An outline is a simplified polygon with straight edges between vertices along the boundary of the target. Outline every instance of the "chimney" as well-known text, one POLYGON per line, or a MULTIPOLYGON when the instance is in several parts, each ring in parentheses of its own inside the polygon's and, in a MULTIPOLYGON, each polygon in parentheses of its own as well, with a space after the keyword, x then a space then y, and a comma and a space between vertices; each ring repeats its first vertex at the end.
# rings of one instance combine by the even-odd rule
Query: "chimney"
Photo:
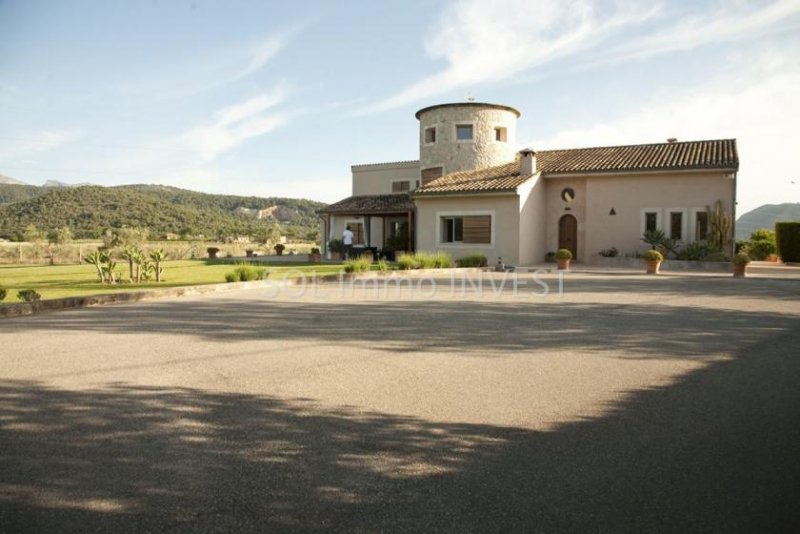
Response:
POLYGON ((677 138, 672 137, 667 139, 667 143, 677 143, 677 138))
POLYGON ((536 173, 536 155, 534 151, 529 148, 525 148, 519 152, 520 156, 520 174, 524 176, 527 175, 532 175, 536 173))

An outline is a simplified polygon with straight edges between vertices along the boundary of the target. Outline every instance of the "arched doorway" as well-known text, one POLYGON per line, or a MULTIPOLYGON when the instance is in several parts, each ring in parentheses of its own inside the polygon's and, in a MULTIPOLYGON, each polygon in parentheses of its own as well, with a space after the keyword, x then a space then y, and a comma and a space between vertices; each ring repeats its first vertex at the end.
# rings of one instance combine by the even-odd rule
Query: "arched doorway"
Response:
POLYGON ((570 250, 573 256, 573 260, 577 260, 577 220, 572 214, 565 214, 559 220, 558 249, 564 248, 570 250))

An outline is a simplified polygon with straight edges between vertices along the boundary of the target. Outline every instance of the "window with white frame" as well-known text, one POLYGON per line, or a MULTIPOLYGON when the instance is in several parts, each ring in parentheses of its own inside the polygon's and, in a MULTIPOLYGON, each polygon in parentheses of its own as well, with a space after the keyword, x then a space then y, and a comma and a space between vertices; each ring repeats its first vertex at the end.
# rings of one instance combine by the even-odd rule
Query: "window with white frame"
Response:
POLYGON ((408 192, 410 189, 410 181, 392 181, 392 192, 395 193, 408 192))
POLYGON ((456 137, 457 141, 473 141, 473 124, 460 124, 456 126, 456 137))
POLYGON ((669 214, 669 238, 675 240, 683 240, 683 211, 671 211, 669 214))
POLYGON ((654 231, 658 229, 658 211, 644 211, 644 231, 647 232, 654 231))
POLYGON ((708 221, 708 213, 705 211, 697 211, 695 214, 695 231, 694 240, 706 240, 708 237, 708 232, 709 228, 708 221))

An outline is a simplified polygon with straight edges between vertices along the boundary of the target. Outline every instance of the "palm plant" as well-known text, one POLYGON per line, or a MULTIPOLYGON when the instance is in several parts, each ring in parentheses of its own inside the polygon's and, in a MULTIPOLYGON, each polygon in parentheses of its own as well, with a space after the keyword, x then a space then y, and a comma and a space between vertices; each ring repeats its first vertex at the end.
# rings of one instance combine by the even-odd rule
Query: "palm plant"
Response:
POLYGON ((134 265, 136 262, 137 256, 142 253, 137 247, 133 246, 129 246, 124 248, 122 254, 122 258, 128 262, 129 270, 129 279, 134 282, 134 265))
POLYGON ((95 266, 100 282, 104 282, 105 281, 103 269, 103 259, 99 251, 95 251, 85 256, 84 259, 85 262, 95 266))
POLYGON ((644 242, 650 245, 651 249, 655 250, 659 245, 663 245, 666 239, 667 239, 665 234, 662 230, 656 229, 645 231, 641 239, 644 242))
POLYGON ((166 258, 166 254, 163 249, 156 249, 150 253, 150 258, 154 264, 154 269, 156 278, 156 282, 161 282, 161 278, 163 271, 161 264, 166 258))

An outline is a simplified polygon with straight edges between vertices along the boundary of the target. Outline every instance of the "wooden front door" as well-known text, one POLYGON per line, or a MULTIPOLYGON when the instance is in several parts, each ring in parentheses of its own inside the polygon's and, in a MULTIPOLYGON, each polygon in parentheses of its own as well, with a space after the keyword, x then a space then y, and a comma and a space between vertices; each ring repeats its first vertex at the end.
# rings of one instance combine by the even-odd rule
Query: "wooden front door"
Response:
POLYGON ((559 230, 558 245, 559 249, 564 248, 570 250, 573 256, 573 260, 577 261, 577 219, 572 215, 568 214, 561 217, 559 221, 559 230))

